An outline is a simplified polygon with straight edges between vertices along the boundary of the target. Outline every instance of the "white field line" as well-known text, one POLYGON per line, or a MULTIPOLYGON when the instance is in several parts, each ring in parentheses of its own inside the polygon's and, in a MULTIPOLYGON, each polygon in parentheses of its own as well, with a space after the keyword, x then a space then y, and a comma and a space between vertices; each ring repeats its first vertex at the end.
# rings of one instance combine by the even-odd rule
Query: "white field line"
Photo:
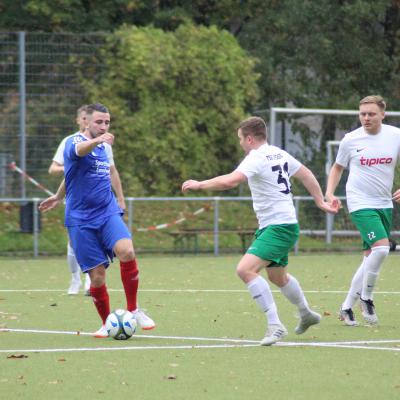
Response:
MULTIPOLYGON (((350 344, 342 344, 325 342, 317 343, 318 342, 308 343, 284 342, 280 342, 275 344, 275 346, 284 347, 317 347, 340 348, 356 349, 371 350, 380 350, 389 351, 400 352, 400 347, 386 347, 362 345, 350 344)), ((396 342, 400 343, 400 340, 396 342)))
POLYGON ((192 345, 186 345, 164 346, 135 346, 115 347, 73 348, 39 349, 20 349, 0 350, 0 353, 40 353, 44 352, 48 353, 59 352, 77 352, 88 351, 86 352, 95 351, 116 351, 139 350, 161 350, 165 349, 169 350, 174 349, 199 349, 222 348, 254 347, 261 346, 258 344, 227 344, 205 345, 201 345, 196 344, 192 345))
MULTIPOLYGON (((248 293, 247 289, 140 289, 141 292, 152 292, 191 293, 248 293)), ((5 292, 15 293, 22 292, 20 293, 29 292, 63 292, 67 293, 65 289, 0 289, 0 293, 5 292)), ((349 291, 343 290, 304 290, 304 293, 315 294, 345 294, 349 291)), ((399 295, 400 291, 375 291, 374 294, 380 294, 399 295)), ((124 289, 113 289, 107 288, 109 292, 122 292, 124 289)), ((279 293, 279 290, 272 290, 272 292, 279 293)))
MULTIPOLYGON (((58 352, 100 351, 142 350, 180 349, 198 349, 221 348, 252 347, 260 346, 258 341, 242 339, 220 338, 190 337, 149 335, 135 335, 135 337, 145 338, 183 340, 210 341, 225 342, 221 344, 204 344, 182 345, 148 346, 130 346, 112 347, 76 348, 36 349, 1 349, 0 353, 7 353, 58 352)), ((394 339, 392 340, 369 340, 336 342, 280 342, 273 345, 279 347, 314 347, 337 348, 344 348, 368 350, 379 350, 400 352, 400 347, 388 347, 378 346, 379 344, 394 343, 400 343, 400 339, 394 339), (373 344, 376 346, 370 346, 367 344, 373 344)), ((65 331, 46 330, 30 329, 15 329, 1 328, 0 332, 40 333, 49 334, 86 335, 92 335, 87 332, 65 331)))
MULTIPOLYGON (((214 341, 240 343, 250 343, 252 344, 257 343, 260 341, 242 339, 226 338, 218 338, 196 337, 169 336, 151 335, 145 335, 135 334, 134 337, 143 338, 165 339, 184 340, 210 341, 214 341)), ((32 329, 20 329, 4 328, 0 328, 0 332, 6 332, 29 333, 59 334, 81 336, 91 336, 94 334, 89 332, 71 331, 46 330, 32 329)))

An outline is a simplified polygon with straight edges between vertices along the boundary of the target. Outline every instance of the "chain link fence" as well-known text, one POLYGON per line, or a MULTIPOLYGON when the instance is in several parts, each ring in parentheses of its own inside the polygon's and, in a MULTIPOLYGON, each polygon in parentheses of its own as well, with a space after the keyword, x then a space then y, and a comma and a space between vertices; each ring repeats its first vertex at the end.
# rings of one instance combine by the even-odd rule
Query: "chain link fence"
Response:
POLYGON ((39 181, 44 181, 51 189, 55 189, 59 180, 51 178, 47 173, 50 162, 58 144, 63 137, 76 131, 75 117, 77 108, 87 101, 80 81, 86 73, 92 75, 100 72, 102 65, 93 62, 94 57, 100 49, 105 40, 105 35, 101 34, 30 33, 18 32, 7 33, 3 31, 0 35, 0 101, 3 117, 0 122, 0 197, 33 197, 42 195, 36 187, 25 184, 21 177, 6 168, 11 161, 15 162, 39 181))

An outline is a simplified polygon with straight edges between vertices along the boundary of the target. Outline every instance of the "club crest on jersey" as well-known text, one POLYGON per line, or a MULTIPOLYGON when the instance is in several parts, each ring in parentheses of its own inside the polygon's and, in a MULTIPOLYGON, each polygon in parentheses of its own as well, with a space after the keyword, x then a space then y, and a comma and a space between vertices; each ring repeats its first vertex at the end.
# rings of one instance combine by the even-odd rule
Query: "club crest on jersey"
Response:
POLYGON ((360 161, 361 165, 365 166, 382 165, 391 164, 393 159, 392 158, 392 157, 371 158, 365 158, 363 155, 360 159, 360 161))
POLYGON ((80 136, 75 136, 73 139, 72 143, 74 144, 74 145, 83 141, 83 138, 80 136))

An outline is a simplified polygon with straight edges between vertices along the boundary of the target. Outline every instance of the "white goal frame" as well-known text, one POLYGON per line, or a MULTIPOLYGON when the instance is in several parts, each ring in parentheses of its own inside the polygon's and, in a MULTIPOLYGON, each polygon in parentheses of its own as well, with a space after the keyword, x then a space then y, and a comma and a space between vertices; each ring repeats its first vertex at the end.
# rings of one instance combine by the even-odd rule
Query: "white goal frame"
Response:
MULTIPOLYGON (((359 110, 328 109, 315 109, 299 108, 277 107, 272 107, 270 110, 269 139, 269 143, 272 145, 276 145, 276 136, 277 114, 289 114, 312 115, 334 115, 343 116, 350 115, 359 116, 359 110)), ((333 147, 339 145, 340 141, 327 141, 326 146, 326 177, 328 177, 330 169, 334 162, 333 147)), ((327 244, 331 244, 333 235, 335 234, 339 235, 343 235, 343 232, 334 232, 334 215, 330 214, 326 214, 326 224, 325 235, 327 244)), ((385 111, 385 116, 400 117, 400 111, 385 111)), ((358 231, 348 231, 348 234, 358 235, 358 231)), ((400 232, 397 231, 392 233, 400 234, 400 232)))
MULTIPOLYGON (((317 109, 297 108, 275 107, 270 108, 269 141, 271 145, 276 145, 276 123, 278 114, 292 114, 315 115, 352 115, 359 116, 359 110, 352 110, 330 109, 317 109)), ((400 111, 386 111, 384 116, 396 116, 400 117, 400 111)))

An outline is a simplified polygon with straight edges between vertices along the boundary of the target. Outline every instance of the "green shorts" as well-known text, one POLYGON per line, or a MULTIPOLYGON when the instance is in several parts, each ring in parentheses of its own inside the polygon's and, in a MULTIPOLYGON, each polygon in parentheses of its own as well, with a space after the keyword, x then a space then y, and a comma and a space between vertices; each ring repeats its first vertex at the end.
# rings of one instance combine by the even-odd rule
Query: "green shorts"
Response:
POLYGON ((255 239, 247 250, 246 254, 252 254, 264 260, 273 262, 268 267, 277 266, 286 266, 288 263, 288 254, 295 244, 299 236, 299 224, 293 224, 271 225, 265 228, 257 230, 255 233, 255 239))
POLYGON ((361 235, 363 242, 363 249, 366 250, 370 249, 373 244, 380 239, 389 238, 392 222, 392 208, 387 208, 385 209, 363 209, 355 211, 350 214, 352 222, 355 224, 361 235))

